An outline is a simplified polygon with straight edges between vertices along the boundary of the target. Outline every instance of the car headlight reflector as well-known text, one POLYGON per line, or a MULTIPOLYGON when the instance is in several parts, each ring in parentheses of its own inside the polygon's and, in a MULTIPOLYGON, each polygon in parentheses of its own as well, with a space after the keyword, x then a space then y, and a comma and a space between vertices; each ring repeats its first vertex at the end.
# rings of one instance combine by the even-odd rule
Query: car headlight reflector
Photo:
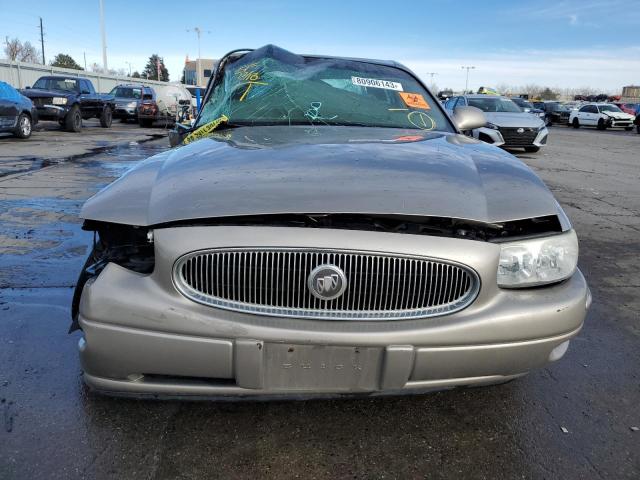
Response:
POLYGON ((512 288, 530 287, 558 282, 572 276, 577 267, 578 253, 578 241, 574 230, 570 230, 561 234, 539 238, 500 243, 501 250, 498 268, 497 280, 499 287, 512 288))
POLYGON ((66 105, 67 103, 67 98, 63 97, 53 97, 52 103, 55 105, 66 105))
POLYGON ((496 130, 499 130, 499 127, 493 123, 487 122, 485 126, 488 128, 496 130))

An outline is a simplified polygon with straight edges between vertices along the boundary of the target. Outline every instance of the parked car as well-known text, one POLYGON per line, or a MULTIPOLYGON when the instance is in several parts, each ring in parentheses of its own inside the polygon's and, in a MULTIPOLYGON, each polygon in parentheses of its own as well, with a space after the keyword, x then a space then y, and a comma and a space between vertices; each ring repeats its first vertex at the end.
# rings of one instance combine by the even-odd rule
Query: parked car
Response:
POLYGON ((542 109, 537 108, 533 105, 527 100, 521 97, 511 97, 511 100, 517 105, 518 105, 523 112, 530 113, 534 115, 544 119, 546 117, 546 113, 542 109))
POLYGON ((73 329, 82 329, 79 351, 86 384, 98 391, 123 395, 237 397, 411 393, 437 388, 505 382, 561 358, 581 327, 592 297, 579 269, 577 236, 561 207, 535 173, 508 152, 460 134, 485 124, 484 114, 476 108, 458 107, 450 118, 418 77, 397 62, 297 55, 272 45, 252 51, 235 51, 222 57, 219 75, 212 80, 195 126, 179 127, 171 135, 172 145, 181 144, 141 163, 92 198, 82 207, 83 228, 98 234, 77 286, 73 306, 73 329))
POLYGON ((569 122, 570 109, 566 107, 558 101, 545 101, 541 102, 534 102, 533 105, 545 112, 544 120, 547 126, 555 124, 567 125, 569 122))
POLYGON ((606 103, 590 103, 582 106, 579 110, 571 111, 569 123, 575 128, 582 126, 593 126, 601 130, 608 128, 616 128, 620 127, 629 131, 633 129, 633 124, 635 116, 624 112, 614 104, 606 103))
POLYGON ((142 100, 144 94, 153 95, 153 91, 151 87, 140 85, 142 84, 122 84, 113 88, 109 95, 113 96, 115 101, 115 108, 113 114, 114 118, 119 119, 123 122, 130 120, 137 120, 138 112, 138 108, 142 100))
POLYGON ((178 84, 168 84, 165 86, 159 86, 150 93, 145 93, 143 100, 140 105, 138 111, 138 120, 141 127, 150 127, 157 123, 161 123, 165 126, 172 126, 183 116, 189 113, 191 102, 191 95, 184 85, 178 84))
POLYGON ((73 132, 79 132, 82 125, 82 119, 99 118, 101 127, 106 128, 111 127, 114 104, 114 97, 107 95, 97 94, 91 81, 86 78, 58 76, 43 76, 36 81, 32 88, 28 87, 22 93, 33 101, 37 109, 39 120, 57 121, 65 130, 73 132))
POLYGON ((30 137, 34 126, 38 120, 37 111, 31 100, 23 95, 10 85, 4 82, 0 81, 0 133, 11 133, 16 137, 22 139, 26 139, 30 137))
POLYGON ((615 105, 619 108, 624 112, 635 116, 637 108, 638 108, 638 104, 632 103, 627 103, 616 102, 612 103, 615 105))
POLYGON ((547 143, 548 131, 543 120, 533 115, 524 112, 509 98, 502 96, 476 94, 453 97, 445 104, 445 108, 452 113, 458 108, 464 106, 473 106, 483 111, 488 121, 486 126, 474 129, 472 133, 473 137, 488 143, 507 148, 523 148, 528 152, 536 152, 547 143))

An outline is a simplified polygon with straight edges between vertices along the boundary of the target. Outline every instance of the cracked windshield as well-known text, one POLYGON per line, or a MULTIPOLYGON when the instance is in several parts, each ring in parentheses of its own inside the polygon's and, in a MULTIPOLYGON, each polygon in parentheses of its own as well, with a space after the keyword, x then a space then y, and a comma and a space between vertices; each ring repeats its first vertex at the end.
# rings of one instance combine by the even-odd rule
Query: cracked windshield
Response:
POLYGON ((454 131, 429 93, 409 74, 397 68, 340 59, 317 59, 295 55, 280 49, 268 47, 250 53, 238 60, 228 62, 222 73, 222 77, 205 105, 197 127, 216 127, 226 121, 230 125, 348 125, 454 131))

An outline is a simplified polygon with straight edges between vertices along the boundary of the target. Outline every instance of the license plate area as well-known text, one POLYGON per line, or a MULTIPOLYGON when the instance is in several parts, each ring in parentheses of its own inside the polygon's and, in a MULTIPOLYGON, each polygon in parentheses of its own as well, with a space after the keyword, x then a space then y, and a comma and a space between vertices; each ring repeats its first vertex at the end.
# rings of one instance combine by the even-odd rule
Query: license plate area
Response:
POLYGON ((360 347, 284 344, 264 343, 264 376, 265 388, 272 390, 329 391, 373 391, 379 388, 383 349, 376 347, 360 347))

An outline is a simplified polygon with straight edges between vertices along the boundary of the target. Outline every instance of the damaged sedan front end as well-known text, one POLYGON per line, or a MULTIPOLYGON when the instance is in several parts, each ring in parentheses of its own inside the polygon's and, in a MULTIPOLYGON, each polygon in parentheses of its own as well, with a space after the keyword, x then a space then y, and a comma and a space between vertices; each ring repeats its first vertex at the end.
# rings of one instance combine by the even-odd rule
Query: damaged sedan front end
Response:
POLYGON ((547 188, 524 164, 506 152, 461 135, 452 121, 412 72, 392 62, 300 56, 271 46, 234 53, 224 58, 205 95, 204 106, 193 130, 182 135, 182 146, 147 159, 90 200, 83 207, 84 228, 95 232, 94 248, 80 276, 73 305, 74 327, 83 330, 79 346, 85 382, 96 390, 112 394, 137 395, 232 397, 407 393, 432 389, 503 382, 560 358, 581 327, 591 299, 577 264, 578 244, 571 224, 547 188))

